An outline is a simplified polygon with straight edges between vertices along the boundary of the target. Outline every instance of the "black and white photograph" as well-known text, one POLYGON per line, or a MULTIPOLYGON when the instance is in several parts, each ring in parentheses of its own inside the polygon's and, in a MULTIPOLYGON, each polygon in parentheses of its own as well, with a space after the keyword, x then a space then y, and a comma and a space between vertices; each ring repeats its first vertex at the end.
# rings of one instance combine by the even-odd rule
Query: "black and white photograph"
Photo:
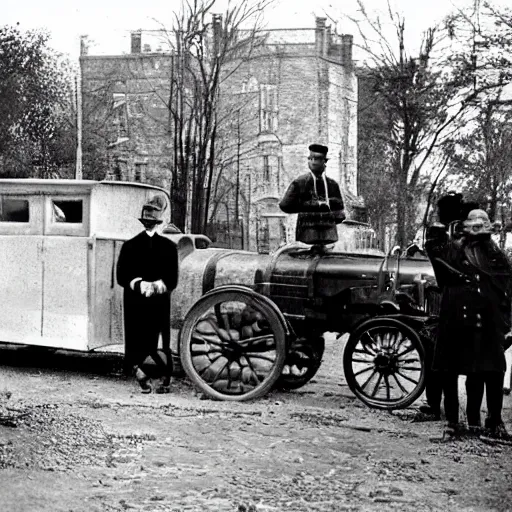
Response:
POLYGON ((512 507, 512 5, 508 0, 433 0, 421 3, 404 0, 143 0, 41 0, 4 4, 0 30, 0 512, 508 512, 512 507))

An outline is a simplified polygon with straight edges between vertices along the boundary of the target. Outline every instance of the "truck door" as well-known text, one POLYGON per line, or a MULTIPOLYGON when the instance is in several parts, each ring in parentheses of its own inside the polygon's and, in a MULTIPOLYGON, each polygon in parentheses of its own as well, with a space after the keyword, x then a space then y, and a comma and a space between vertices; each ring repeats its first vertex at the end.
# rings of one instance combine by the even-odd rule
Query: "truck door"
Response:
POLYGON ((43 201, 41 196, 3 192, 0 197, 0 341, 27 344, 40 344, 42 335, 41 324, 42 300, 42 233, 43 229, 42 208, 43 201))
POLYGON ((86 350, 88 342, 89 319, 88 300, 88 244, 89 222, 89 196, 85 194, 73 196, 46 196, 44 207, 43 273, 42 316, 42 333, 46 345, 75 350, 86 350))

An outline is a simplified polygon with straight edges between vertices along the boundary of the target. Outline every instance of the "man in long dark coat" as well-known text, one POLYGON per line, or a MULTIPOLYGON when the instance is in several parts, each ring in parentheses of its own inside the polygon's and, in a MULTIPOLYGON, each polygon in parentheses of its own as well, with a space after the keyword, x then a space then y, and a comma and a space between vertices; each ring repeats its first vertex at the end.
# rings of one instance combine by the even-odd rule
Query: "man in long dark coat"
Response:
POLYGON ((445 397, 445 411, 448 423, 447 432, 451 434, 457 430, 459 405, 457 383, 458 375, 466 375, 467 409, 468 427, 477 431, 481 424, 480 411, 485 386, 488 412, 485 425, 493 436, 508 437, 501 415, 503 402, 503 381, 505 369, 504 350, 507 342, 506 336, 510 329, 512 278, 512 268, 506 256, 491 239, 491 227, 487 214, 481 210, 472 210, 464 223, 464 235, 459 239, 446 241, 436 249, 438 263, 445 267, 443 274, 443 291, 441 303, 439 330, 435 350, 433 368, 443 374, 443 390, 445 397))
POLYGON ((340 223, 345 219, 344 206, 338 183, 325 175, 328 147, 313 143, 309 148, 308 166, 311 171, 296 178, 290 185, 279 205, 282 211, 289 214, 298 213, 296 228, 296 240, 313 245, 325 245, 336 242, 338 238, 336 225, 340 223))
POLYGON ((170 335, 170 295, 177 285, 178 273, 178 254, 176 245, 170 240, 157 233, 157 226, 162 223, 162 216, 166 205, 165 200, 158 196, 143 206, 140 220, 146 229, 122 245, 117 265, 117 281, 124 289, 125 364, 125 368, 134 368, 136 377, 144 392, 151 392, 152 388, 148 377, 141 367, 147 358, 151 357, 164 374, 164 378, 158 392, 167 392, 170 382, 171 360, 169 355, 170 335), (157 350, 160 335, 162 335, 164 353, 166 361, 157 350))

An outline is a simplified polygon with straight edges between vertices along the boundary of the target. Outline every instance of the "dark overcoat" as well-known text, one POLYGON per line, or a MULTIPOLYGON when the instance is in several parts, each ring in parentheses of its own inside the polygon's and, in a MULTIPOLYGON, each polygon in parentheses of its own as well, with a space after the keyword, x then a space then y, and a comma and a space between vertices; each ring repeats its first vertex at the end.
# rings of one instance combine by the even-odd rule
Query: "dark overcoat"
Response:
POLYGON ((323 177, 315 178, 311 172, 298 177, 291 183, 279 205, 282 211, 286 213, 298 213, 296 228, 296 240, 309 244, 326 244, 336 242, 338 238, 336 225, 342 222, 344 218, 342 214, 344 206, 339 185, 333 179, 326 177, 328 191, 326 195, 323 177), (329 205, 324 204, 327 198, 329 205), (315 179, 316 181, 316 194, 315 191, 315 179))
POLYGON ((144 231, 133 238, 125 242, 121 249, 117 264, 117 283, 124 288, 125 362, 132 365, 139 364, 153 351, 157 349, 158 345, 159 335, 162 334, 164 349, 168 349, 170 341, 170 293, 176 288, 178 277, 178 254, 176 245, 170 240, 156 233, 151 237, 144 231), (146 297, 130 288, 130 284, 135 278, 140 278, 144 281, 153 282, 161 279, 167 287, 167 293, 146 297))
POLYGON ((435 370, 447 371, 465 375, 476 372, 505 371, 505 359, 504 355, 505 335, 510 329, 512 273, 512 268, 506 256, 486 234, 473 237, 465 236, 457 241, 447 241, 429 252, 438 260, 442 259, 449 267, 438 264, 442 276, 440 284, 442 291, 438 331, 433 364, 435 370))

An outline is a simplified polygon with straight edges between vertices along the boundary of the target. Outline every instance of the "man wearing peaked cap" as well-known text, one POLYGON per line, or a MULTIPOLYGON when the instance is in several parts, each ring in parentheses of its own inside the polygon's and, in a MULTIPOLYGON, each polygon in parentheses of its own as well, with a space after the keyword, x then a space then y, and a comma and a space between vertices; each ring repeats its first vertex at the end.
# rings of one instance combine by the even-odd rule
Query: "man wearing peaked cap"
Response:
POLYGON ((310 144, 308 162, 309 172, 296 178, 290 185, 279 205, 282 211, 289 214, 298 213, 296 229, 296 240, 309 244, 323 246, 338 241, 336 225, 340 223, 345 219, 344 206, 339 186, 335 181, 325 175, 328 147, 320 144, 310 144))
POLYGON ((144 362, 149 358, 153 359, 163 376, 163 381, 157 392, 169 392, 171 368, 170 347, 170 295, 177 285, 178 273, 178 254, 176 245, 169 239, 160 235, 156 230, 163 222, 163 215, 167 206, 167 200, 162 196, 157 196, 143 205, 139 220, 146 229, 122 245, 117 265, 117 281, 124 289, 125 364, 125 370, 134 369, 136 378, 145 394, 152 391, 149 377, 143 369, 144 362), (159 335, 162 335, 164 355, 158 350, 159 335))

